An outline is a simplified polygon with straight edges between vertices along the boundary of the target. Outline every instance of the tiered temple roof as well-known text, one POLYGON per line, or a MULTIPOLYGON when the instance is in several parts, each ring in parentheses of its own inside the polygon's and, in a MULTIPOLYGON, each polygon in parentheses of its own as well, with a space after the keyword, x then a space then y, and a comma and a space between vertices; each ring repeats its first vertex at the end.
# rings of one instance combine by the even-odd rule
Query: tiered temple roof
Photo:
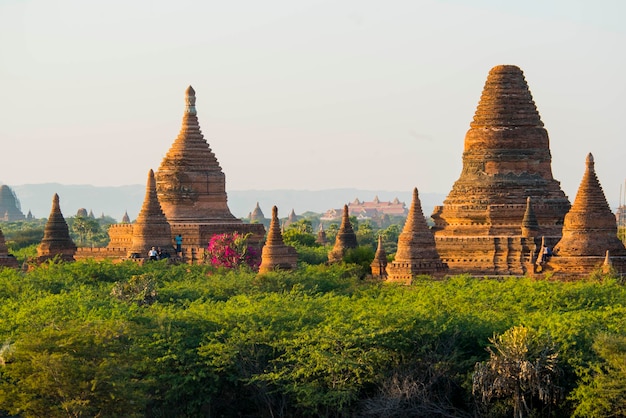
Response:
POLYGON ((333 249, 329 252, 328 257, 330 263, 341 262, 345 253, 349 249, 356 248, 358 245, 356 236, 349 218, 349 214, 348 205, 344 205, 342 220, 340 227, 337 233, 335 243, 333 249))
POLYGON ((398 246, 394 261, 387 266, 388 281, 410 284, 412 280, 415 276, 424 274, 433 275, 443 275, 447 270, 447 266, 443 263, 436 249, 434 238, 427 224, 423 214, 417 188, 414 188, 412 202, 403 230, 398 239, 398 246))
POLYGON ((272 212, 272 216, 266 241, 262 251, 261 264, 259 268, 259 274, 278 269, 294 269, 297 265, 297 251, 292 247, 284 244, 279 221, 277 207, 273 205, 272 212))
POLYGON ((77 248, 70 236, 68 226, 60 209, 59 198, 58 194, 54 194, 53 198, 51 211, 46 223, 44 230, 44 236, 40 244, 37 249, 38 257, 39 262, 45 261, 49 259, 53 259, 58 256, 63 261, 74 261, 74 255, 76 252, 77 248))
POLYGON ((170 225, 162 209, 157 196, 155 179, 153 170, 149 170, 146 188, 146 192, 143 205, 136 221, 133 225, 132 236, 132 244, 129 255, 133 255, 139 258, 146 258, 149 250, 153 247, 160 247, 164 250, 170 252, 172 249, 172 234, 170 225))
POLYGON ((227 203, 227 195, 225 189, 225 176, 215 156, 204 137, 200 129, 195 105, 196 101, 195 90, 190 86, 186 89, 185 101, 186 105, 179 134, 164 158, 156 174, 157 191, 163 211, 170 222, 208 222, 224 220, 232 221, 236 219, 229 210, 227 203))
POLYGON ((586 169, 579 187, 573 206, 565 217, 561 239, 554 249, 555 256, 550 260, 549 265, 556 271, 588 273, 603 264, 608 252, 611 264, 620 269, 626 268, 626 249, 617 236, 617 228, 616 219, 607 202, 602 188, 595 172, 594 161, 592 154, 588 154, 586 161, 586 169))

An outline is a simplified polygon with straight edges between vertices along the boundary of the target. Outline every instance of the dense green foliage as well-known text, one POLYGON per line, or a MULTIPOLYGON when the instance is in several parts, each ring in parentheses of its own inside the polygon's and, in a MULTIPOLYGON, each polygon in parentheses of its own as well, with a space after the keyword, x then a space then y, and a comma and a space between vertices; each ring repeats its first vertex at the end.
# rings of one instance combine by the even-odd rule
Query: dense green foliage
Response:
POLYGON ((526 278, 494 280, 462 276, 436 281, 424 278, 407 287, 358 279, 361 268, 352 264, 329 266, 303 266, 296 271, 257 275, 249 270, 219 270, 206 266, 169 265, 164 261, 139 264, 84 261, 67 264, 45 264, 26 273, 9 269, 0 270, 0 412, 24 417, 111 416, 141 416, 158 417, 227 416, 286 417, 297 416, 370 416, 375 417, 428 416, 511 416, 512 406, 502 400, 480 404, 471 392, 475 367, 490 360, 489 346, 507 342, 507 330, 522 325, 540 336, 549 336, 549 348, 557 354, 559 375, 550 388, 562 394, 549 411, 531 406, 533 416, 614 416, 624 412, 626 332, 626 288, 613 279, 572 282, 538 281, 526 278))

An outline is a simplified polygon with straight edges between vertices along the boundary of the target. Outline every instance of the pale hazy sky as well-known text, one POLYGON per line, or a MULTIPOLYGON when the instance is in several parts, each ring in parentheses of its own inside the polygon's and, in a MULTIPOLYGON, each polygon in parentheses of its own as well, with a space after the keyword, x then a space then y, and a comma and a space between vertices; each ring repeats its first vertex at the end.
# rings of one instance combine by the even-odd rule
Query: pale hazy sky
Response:
POLYGON ((178 133, 184 107, 184 91, 190 83, 196 91, 200 127, 226 174, 227 190, 358 188, 372 190, 412 190, 447 194, 460 173, 464 139, 490 68, 501 63, 521 66, 551 140, 553 173, 572 202, 583 173, 586 153, 593 152, 598 175, 611 205, 615 207, 626 172, 623 122, 626 117, 626 0, 542 0, 508 1, 493 0, 319 1, 267 0, 262 1, 0 0, 0 182, 10 185, 46 183, 109 185, 143 184, 150 168, 156 169, 178 133))

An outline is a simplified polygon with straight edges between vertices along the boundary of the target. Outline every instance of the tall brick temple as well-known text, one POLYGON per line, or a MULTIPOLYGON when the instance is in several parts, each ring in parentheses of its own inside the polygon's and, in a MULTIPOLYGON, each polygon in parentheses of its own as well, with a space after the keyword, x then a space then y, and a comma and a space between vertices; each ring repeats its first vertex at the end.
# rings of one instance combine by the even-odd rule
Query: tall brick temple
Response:
POLYGON ((491 68, 470 128, 466 134, 462 163, 462 172, 442 205, 435 207, 432 217, 435 224, 433 228, 437 249, 443 261, 448 264, 451 274, 466 272, 477 274, 524 274, 532 268, 531 255, 537 251, 537 238, 522 236, 522 225, 530 196, 537 225, 536 236, 542 236, 553 245, 559 240, 565 215, 570 207, 570 203, 552 174, 548 132, 544 127, 521 69, 511 65, 502 65, 491 68))

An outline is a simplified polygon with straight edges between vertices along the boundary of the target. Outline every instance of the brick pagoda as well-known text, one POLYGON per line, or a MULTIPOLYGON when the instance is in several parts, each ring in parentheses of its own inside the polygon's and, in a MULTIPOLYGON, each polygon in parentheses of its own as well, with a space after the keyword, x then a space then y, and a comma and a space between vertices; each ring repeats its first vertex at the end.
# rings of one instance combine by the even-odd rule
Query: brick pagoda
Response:
POLYGON ((292 247, 284 244, 280 226, 280 222, 278 218, 278 211, 276 206, 272 207, 272 216, 265 244, 262 249, 261 264, 259 268, 259 273, 265 273, 276 269, 286 270, 295 269, 297 266, 297 251, 292 247))
POLYGON ((153 170, 149 170, 144 201, 139 214, 134 224, 132 224, 132 242, 129 255, 135 258, 147 258, 148 252, 152 247, 159 248, 171 254, 174 254, 171 228, 162 209, 157 196, 155 179, 153 170))
POLYGON ((70 236, 68 226, 60 209, 59 198, 58 194, 54 194, 53 198, 51 211, 45 226, 43 239, 37 249, 38 261, 41 262, 58 257, 62 261, 74 261, 74 256, 76 252, 77 248, 70 236))
POLYGON ((549 260, 546 270, 565 275, 585 275, 605 265, 611 265, 621 273, 626 272, 626 249, 617 236, 617 225, 615 216, 612 212, 606 200, 603 190, 595 172, 594 161, 592 154, 588 154, 586 161, 586 168, 572 207, 565 217, 561 239, 554 248, 554 256, 549 260))
POLYGON ((413 278, 418 275, 444 275, 449 268, 441 260, 436 248, 434 237, 427 224, 423 214, 417 188, 415 188, 410 209, 403 229, 399 237, 397 251, 393 262, 389 263, 386 270, 388 281, 406 284, 411 284, 413 278))
POLYGON ((569 201, 552 175, 548 133, 544 127, 521 69, 511 65, 501 65, 491 69, 470 127, 465 137, 462 172, 442 205, 435 207, 432 217, 435 224, 433 228, 437 249, 443 261, 448 264, 451 273, 498 274, 525 274, 529 269, 531 256, 538 244, 535 238, 521 236, 521 229, 527 206, 527 198, 531 197, 533 210, 537 223, 537 236, 545 236, 548 243, 556 243, 560 237, 563 220, 570 206, 569 201))
POLYGON ((334 246, 328 255, 328 261, 331 263, 336 263, 341 262, 345 253, 348 249, 352 249, 358 247, 357 238, 349 218, 349 212, 348 205, 344 205, 342 220, 340 227, 337 233, 334 246))

